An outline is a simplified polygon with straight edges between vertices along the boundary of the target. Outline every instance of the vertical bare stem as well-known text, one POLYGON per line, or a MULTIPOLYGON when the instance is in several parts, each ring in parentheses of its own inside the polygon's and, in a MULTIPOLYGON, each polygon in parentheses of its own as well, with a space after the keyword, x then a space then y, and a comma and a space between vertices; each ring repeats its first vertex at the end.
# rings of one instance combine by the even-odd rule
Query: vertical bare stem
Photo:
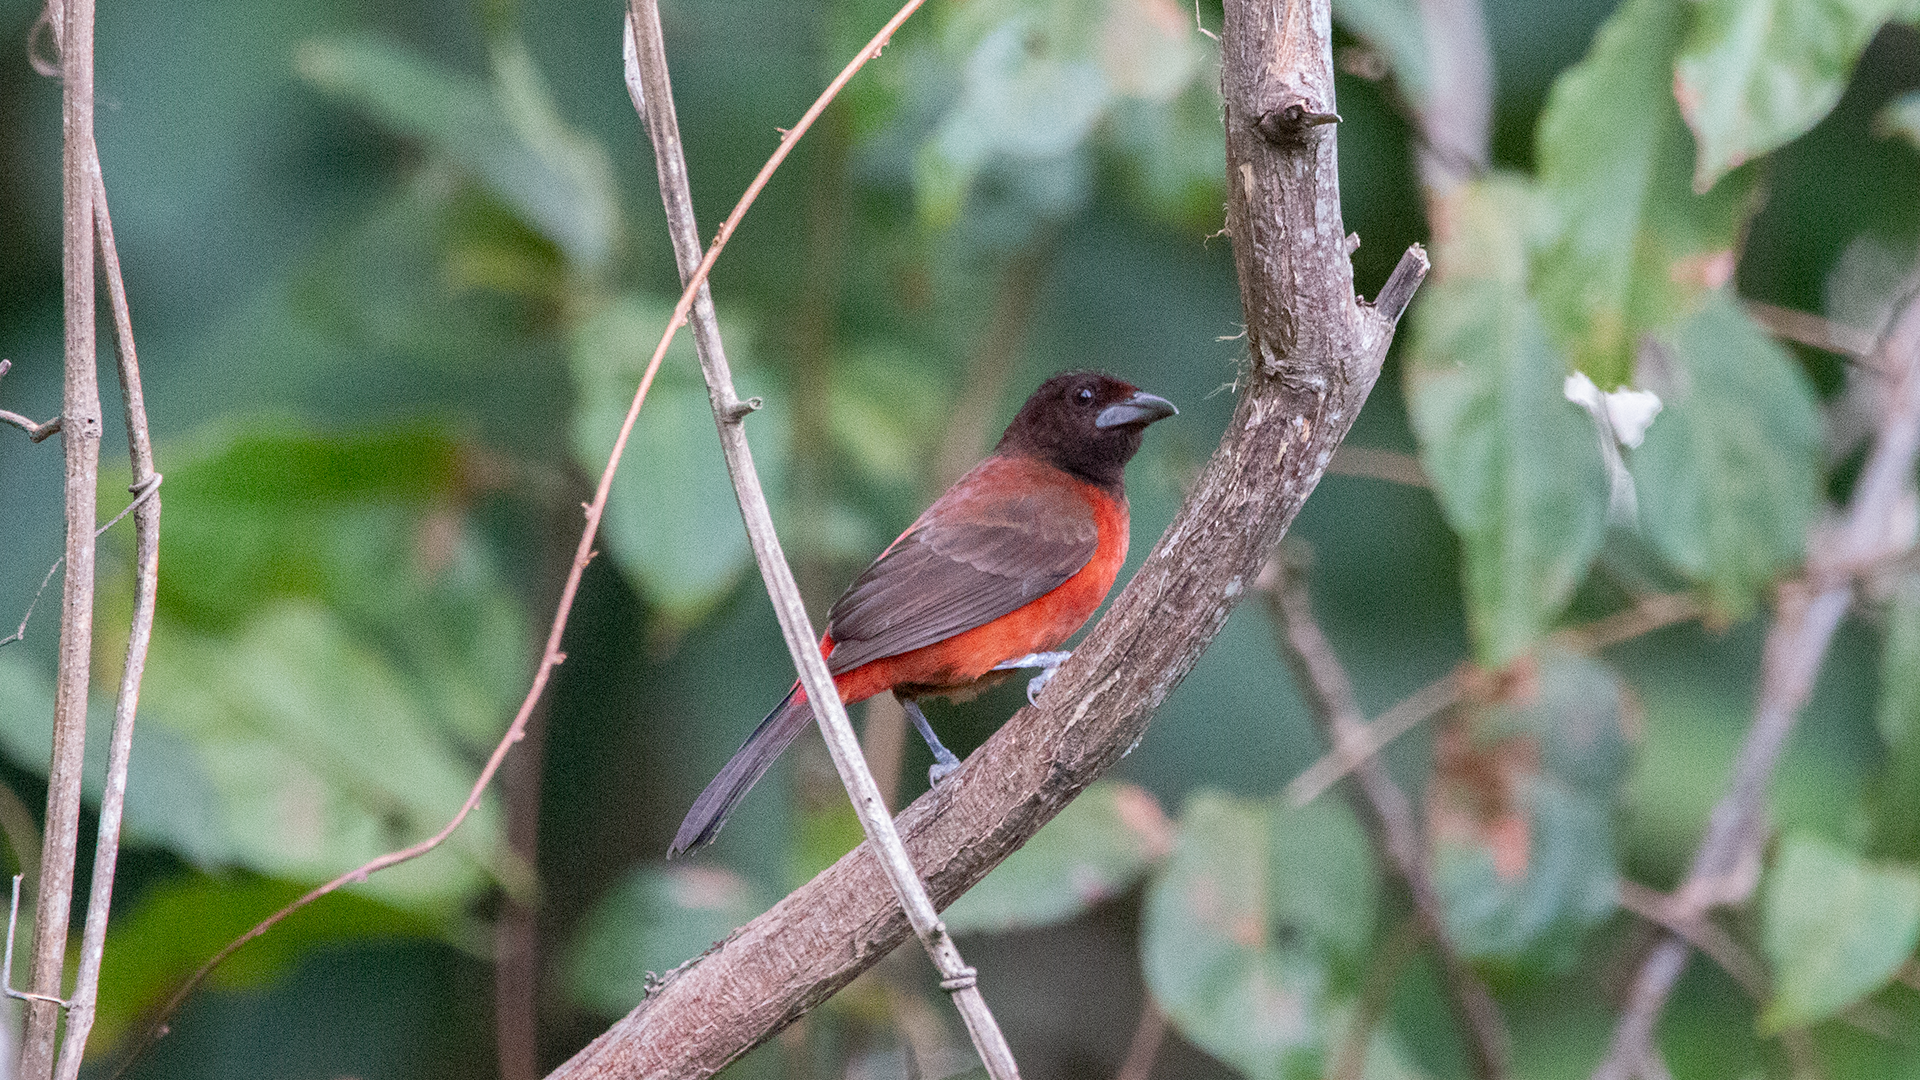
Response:
MULTIPOLYGON (((31 993, 60 997, 76 860, 90 671, 98 465, 101 421, 95 353, 93 184, 90 169, 93 121, 93 0, 66 0, 61 45, 63 89, 63 189, 65 312, 65 349, 62 440, 65 452, 66 528, 65 570, 52 754, 40 884, 37 894, 30 980, 31 993)), ((28 1004, 20 1073, 23 1080, 45 1080, 52 1072, 59 1005, 35 999, 28 1004)))
POLYGON ((99 247, 115 324, 119 376, 122 389, 133 481, 136 572, 134 607, 111 735, 106 785, 101 798, 94 867, 82 941, 80 961, 68 1013, 67 1029, 58 1059, 57 1075, 63 1080, 77 1079, 93 1021, 113 890, 135 719, 157 602, 161 477, 155 468, 125 286, 120 266, 96 147, 89 147, 89 156, 99 247))
MULTIPOLYGON (((1360 795, 1353 800, 1357 813, 1370 824, 1377 845, 1409 888, 1422 929, 1435 944, 1452 1005, 1468 1035, 1467 1044, 1476 1075, 1486 1080, 1498 1080, 1506 1075, 1507 1035, 1499 1010, 1488 989, 1459 956, 1446 937, 1441 902, 1431 876, 1425 847, 1412 805, 1378 756, 1368 755, 1353 767, 1360 795)), ((1306 579, 1275 557, 1258 582, 1285 647, 1285 654, 1308 698, 1312 712, 1336 749, 1365 737, 1368 731, 1350 680, 1313 615, 1306 579)))
MULTIPOLYGON (((1837 627, 1851 604, 1853 576, 1902 551, 1889 549, 1889 538, 1903 535, 1896 523, 1911 503, 1915 457, 1920 454, 1920 282, 1916 284, 1880 350, 1884 403, 1874 443, 1841 522, 1810 537, 1805 575, 1783 587, 1763 653, 1755 715, 1735 762, 1732 782, 1714 808, 1686 879, 1673 893, 1673 914, 1681 922, 1695 921, 1716 905, 1742 900, 1751 890, 1760 853, 1763 803, 1775 764, 1812 689, 1837 627)), ((1605 1057, 1592 1075, 1594 1080, 1627 1080, 1652 1068, 1654 1034, 1665 1004, 1686 965, 1691 949, 1683 938, 1669 932, 1653 947, 1637 971, 1605 1057)))
MULTIPOLYGON (((896 831, 892 818, 868 768, 819 647, 795 581, 780 546, 741 423, 752 408, 742 408, 733 386, 709 289, 702 282, 691 312, 691 324, 729 469, 753 547, 785 637, 848 795, 915 931, 949 991, 988 1072, 996 1080, 1011 1080, 1019 1075, 1013 1056, 977 985, 977 972, 967 966, 940 919, 896 831)), ((672 98, 656 1, 632 0, 628 32, 632 49, 629 85, 652 140, 668 222, 682 278, 690 282, 703 257, 672 98)))

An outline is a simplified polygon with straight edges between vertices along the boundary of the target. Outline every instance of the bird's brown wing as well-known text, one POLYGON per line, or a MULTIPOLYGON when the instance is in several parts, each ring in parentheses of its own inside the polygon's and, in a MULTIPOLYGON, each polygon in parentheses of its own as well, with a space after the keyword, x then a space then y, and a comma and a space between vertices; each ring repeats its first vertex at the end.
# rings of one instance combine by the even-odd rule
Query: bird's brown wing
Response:
POLYGON ((1099 543, 1098 525, 1089 502, 1052 476, 999 477, 992 459, 948 492, 859 577, 830 611, 828 630, 835 642, 828 665, 836 675, 874 660, 922 648, 1004 616, 1063 584, 1091 560, 1099 543))

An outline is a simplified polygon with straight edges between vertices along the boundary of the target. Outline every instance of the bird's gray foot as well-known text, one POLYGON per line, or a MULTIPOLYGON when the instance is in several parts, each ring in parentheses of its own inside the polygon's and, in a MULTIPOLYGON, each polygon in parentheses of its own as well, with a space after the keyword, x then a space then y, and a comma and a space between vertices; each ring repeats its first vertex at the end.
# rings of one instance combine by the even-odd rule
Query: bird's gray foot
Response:
POLYGON ((1034 668, 1041 669, 1040 674, 1030 680, 1027 689, 1027 698, 1030 705, 1036 705, 1040 694, 1055 675, 1058 669, 1071 655, 1071 651, 1054 651, 1029 654, 997 664, 993 670, 1012 670, 1034 668))
POLYGON ((904 699, 901 703, 906 714, 936 759, 929 771, 930 784, 937 785, 960 766, 961 762, 939 739, 916 702, 904 699))

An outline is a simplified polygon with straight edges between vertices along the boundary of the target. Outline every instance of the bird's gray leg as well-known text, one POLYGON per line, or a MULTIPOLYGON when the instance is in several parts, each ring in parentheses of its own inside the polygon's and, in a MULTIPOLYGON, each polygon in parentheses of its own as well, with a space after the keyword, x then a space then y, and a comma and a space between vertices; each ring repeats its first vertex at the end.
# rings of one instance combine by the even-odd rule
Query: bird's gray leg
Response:
POLYGON ((939 739, 915 701, 902 699, 901 704, 906 714, 936 759, 929 771, 930 783, 936 785, 960 766, 961 762, 939 739))
POLYGON ((1041 668, 1040 674, 1029 681, 1027 692, 1028 704, 1037 706, 1037 698, 1054 676, 1058 669, 1071 655, 1070 650, 1033 653, 1005 661, 995 666, 992 670, 1012 670, 1032 668, 1041 668))

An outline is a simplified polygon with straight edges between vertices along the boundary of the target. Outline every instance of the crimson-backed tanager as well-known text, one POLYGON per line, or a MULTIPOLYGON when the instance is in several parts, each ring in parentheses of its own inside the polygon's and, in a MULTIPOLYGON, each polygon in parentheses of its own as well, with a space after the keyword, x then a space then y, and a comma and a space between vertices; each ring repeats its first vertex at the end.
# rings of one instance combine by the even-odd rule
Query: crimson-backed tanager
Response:
MULTIPOLYGON (((1104 373, 1079 371, 1059 374, 1044 382, 1024 404, 991 454, 946 491, 862 573, 831 609, 821 647, 842 699, 850 705, 891 689, 935 755, 935 783, 960 764, 936 737, 915 700, 926 696, 966 697, 1023 666, 1043 669, 1029 685, 1030 701, 1068 654, 1053 651, 1083 625, 1106 597, 1128 552, 1128 509, 1122 470, 1139 448, 1147 425, 1177 413, 1172 403, 1104 373)), ((815 717, 798 682, 697 798, 676 836, 669 854, 683 853, 712 841, 734 806, 815 717)))

